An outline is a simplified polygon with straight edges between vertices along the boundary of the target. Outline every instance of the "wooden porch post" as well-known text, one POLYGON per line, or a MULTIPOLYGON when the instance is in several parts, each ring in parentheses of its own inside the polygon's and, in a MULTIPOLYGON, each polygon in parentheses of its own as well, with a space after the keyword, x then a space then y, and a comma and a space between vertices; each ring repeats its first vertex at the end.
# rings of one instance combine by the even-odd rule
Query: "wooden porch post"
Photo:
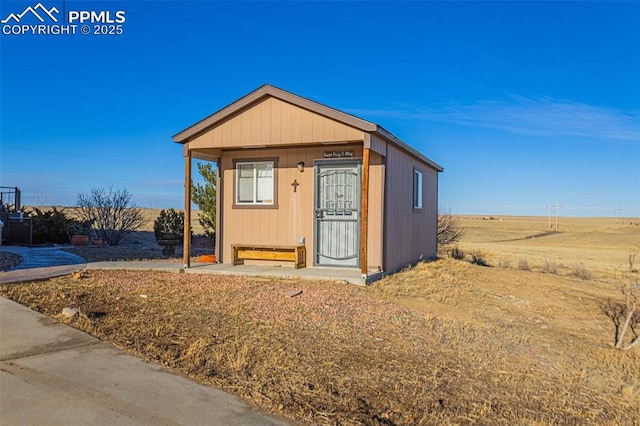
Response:
POLYGON ((185 176, 184 221, 183 257, 183 261, 185 269, 190 267, 191 228, 191 174, 192 156, 191 151, 187 147, 185 155, 185 176))
POLYGON ((361 203, 361 236, 360 240, 361 248, 361 257, 360 261, 361 269, 361 277, 366 279, 368 270, 367 265, 368 223, 368 206, 369 184, 369 174, 370 152, 370 148, 363 146, 362 186, 361 203))
POLYGON ((223 263, 222 258, 223 253, 221 248, 222 234, 221 225, 222 221, 221 198, 223 196, 222 191, 222 185, 221 178, 222 180, 221 165, 221 157, 216 158, 216 210, 215 233, 215 237, 214 248, 216 256, 216 263, 223 263))

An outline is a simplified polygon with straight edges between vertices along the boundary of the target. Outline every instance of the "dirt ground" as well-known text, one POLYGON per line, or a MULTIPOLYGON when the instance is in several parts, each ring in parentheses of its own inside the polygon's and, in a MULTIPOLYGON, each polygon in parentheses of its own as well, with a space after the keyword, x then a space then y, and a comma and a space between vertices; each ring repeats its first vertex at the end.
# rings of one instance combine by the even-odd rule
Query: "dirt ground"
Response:
POLYGON ((615 304, 623 300, 618 287, 623 279, 638 279, 628 272, 628 255, 640 241, 640 229, 634 225, 610 225, 598 219, 589 224, 564 222, 560 232, 543 236, 546 218, 489 220, 464 218, 467 234, 460 244, 461 251, 483 255, 489 267, 443 257, 438 261, 421 264, 365 288, 336 282, 128 271, 93 271, 46 281, 0 287, 0 294, 59 319, 64 306, 78 307, 83 314, 69 323, 148 360, 167 365, 199 381, 231 391, 265 409, 310 424, 359 424, 382 425, 421 424, 640 424, 640 347, 625 352, 612 348, 615 326, 605 314, 608 300, 615 304), (581 264, 593 275, 588 280, 572 275, 573 264, 581 264), (524 256, 531 267, 521 270, 517 265, 524 256), (286 297, 287 290, 303 290, 299 296, 286 297), (558 263, 552 273, 547 264, 552 260, 558 263))

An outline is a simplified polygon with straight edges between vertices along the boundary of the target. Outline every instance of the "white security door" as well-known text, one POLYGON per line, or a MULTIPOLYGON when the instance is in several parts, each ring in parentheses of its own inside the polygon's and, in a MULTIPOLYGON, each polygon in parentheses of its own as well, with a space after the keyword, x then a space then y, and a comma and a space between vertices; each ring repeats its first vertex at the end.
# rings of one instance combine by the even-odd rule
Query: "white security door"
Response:
POLYGON ((355 162, 316 162, 315 172, 316 176, 315 217, 315 237, 314 264, 321 266, 338 266, 359 267, 359 243, 360 187, 359 164, 355 162))

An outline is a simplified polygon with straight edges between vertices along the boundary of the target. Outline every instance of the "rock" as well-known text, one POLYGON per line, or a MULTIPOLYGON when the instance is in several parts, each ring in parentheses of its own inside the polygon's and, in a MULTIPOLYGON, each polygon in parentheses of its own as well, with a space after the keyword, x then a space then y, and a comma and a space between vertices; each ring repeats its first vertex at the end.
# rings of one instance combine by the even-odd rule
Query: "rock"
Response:
POLYGON ((62 310, 62 313, 63 317, 71 319, 76 317, 77 316, 78 316, 80 311, 76 308, 66 307, 62 310))
POLYGON ((285 297, 290 298, 292 298, 301 294, 302 294, 302 290, 301 289, 298 289, 294 290, 288 291, 285 293, 285 297))
POLYGON ((88 277, 87 273, 83 271, 78 271, 74 273, 72 277, 73 280, 78 280, 83 279, 88 277))
POLYGON ((622 387, 621 392, 623 397, 628 398, 632 397, 635 392, 634 386, 632 385, 626 385, 622 387))

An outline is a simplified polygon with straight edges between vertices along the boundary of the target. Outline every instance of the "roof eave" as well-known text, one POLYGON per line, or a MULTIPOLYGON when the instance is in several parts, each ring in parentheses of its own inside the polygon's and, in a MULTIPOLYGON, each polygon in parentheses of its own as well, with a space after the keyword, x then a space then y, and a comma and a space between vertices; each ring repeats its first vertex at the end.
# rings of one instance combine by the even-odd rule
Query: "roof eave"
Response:
POLYGON ((431 160, 423 154, 413 148, 386 130, 382 127, 378 125, 376 130, 376 134, 385 139, 391 142, 408 153, 424 162, 434 169, 439 172, 443 172, 444 168, 437 163, 431 160))

